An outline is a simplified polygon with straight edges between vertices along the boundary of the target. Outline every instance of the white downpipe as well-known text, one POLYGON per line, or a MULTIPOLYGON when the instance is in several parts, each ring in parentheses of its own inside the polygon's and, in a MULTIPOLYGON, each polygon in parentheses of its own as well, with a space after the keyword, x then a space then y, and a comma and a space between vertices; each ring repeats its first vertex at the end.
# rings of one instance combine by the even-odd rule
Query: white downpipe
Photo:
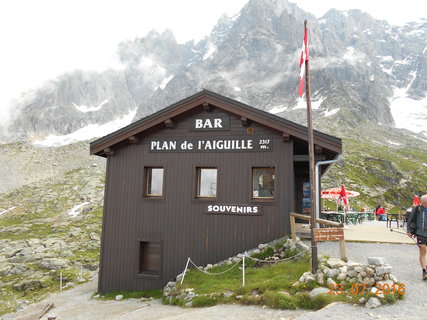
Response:
MULTIPOLYGON (((320 175, 319 168, 320 166, 337 162, 341 160, 341 157, 338 158, 334 160, 320 161, 318 161, 315 165, 315 190, 316 198, 315 196, 316 212, 316 220, 319 219, 320 215, 320 194, 319 190, 320 186, 320 175)), ((317 223, 315 228, 319 228, 319 224, 317 223)))

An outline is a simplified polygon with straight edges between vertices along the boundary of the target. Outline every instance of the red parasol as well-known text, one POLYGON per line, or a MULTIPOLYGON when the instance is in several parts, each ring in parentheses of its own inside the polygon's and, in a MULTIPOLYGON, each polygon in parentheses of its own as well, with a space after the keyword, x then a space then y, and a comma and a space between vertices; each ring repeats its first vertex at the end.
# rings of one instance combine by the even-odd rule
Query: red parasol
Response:
POLYGON ((418 196, 416 195, 415 194, 413 201, 413 206, 417 206, 420 205, 420 200, 418 196))
MULTIPOLYGON (((343 187, 339 188, 330 188, 321 192, 321 197, 325 199, 339 199, 341 194, 342 189, 343 187)), ((345 190, 346 195, 348 198, 353 197, 359 196, 361 194, 360 193, 355 191, 345 190)))
POLYGON ((340 203, 345 207, 347 207, 349 202, 348 203, 348 198, 347 193, 344 186, 342 185, 340 193, 339 198, 340 203))

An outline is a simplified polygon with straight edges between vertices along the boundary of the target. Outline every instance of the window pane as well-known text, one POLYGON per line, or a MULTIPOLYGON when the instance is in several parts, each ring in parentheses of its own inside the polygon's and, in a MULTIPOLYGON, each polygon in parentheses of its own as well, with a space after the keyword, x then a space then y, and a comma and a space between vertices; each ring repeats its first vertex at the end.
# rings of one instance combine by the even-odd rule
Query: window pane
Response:
POLYGON ((147 195, 163 196, 163 173, 164 169, 162 168, 147 168, 147 195))
POLYGON ((274 198, 275 194, 274 184, 275 176, 275 168, 253 168, 253 198, 274 198))
POLYGON ((201 167, 198 171, 198 194, 196 194, 200 197, 216 197, 217 181, 217 169, 201 169, 201 167))

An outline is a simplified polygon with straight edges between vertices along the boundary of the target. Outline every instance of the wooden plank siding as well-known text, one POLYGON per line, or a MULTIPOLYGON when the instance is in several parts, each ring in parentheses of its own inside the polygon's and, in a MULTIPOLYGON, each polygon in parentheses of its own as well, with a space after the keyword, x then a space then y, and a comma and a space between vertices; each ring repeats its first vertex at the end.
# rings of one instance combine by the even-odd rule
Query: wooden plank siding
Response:
POLYGON ((254 129, 253 134, 248 134, 239 116, 230 115, 230 131, 189 131, 190 123, 197 116, 223 115, 227 112, 215 108, 207 113, 201 108, 194 108, 174 118, 174 128, 157 128, 138 136, 140 142, 136 144, 124 144, 114 150, 114 155, 108 157, 106 187, 103 222, 99 289, 101 293, 124 290, 130 291, 145 290, 162 287, 184 269, 187 257, 191 257, 199 265, 213 263, 266 242, 290 233, 289 213, 294 210, 294 193, 293 140, 283 141, 281 132, 253 122, 248 125, 254 129), (273 143, 273 151, 247 152, 150 152, 150 141, 157 139, 244 137, 250 137, 258 139, 271 139, 273 143), (252 200, 252 167, 275 167, 275 197, 273 201, 252 200), (161 242, 162 259, 161 272, 159 277, 138 274, 140 241, 161 242), (217 192, 217 199, 196 199, 196 167, 214 167, 218 169, 217 192), (164 195, 160 198, 144 198, 145 178, 145 170, 147 166, 159 166, 164 168, 164 195), (248 216, 209 214, 204 213, 208 204, 234 204, 257 205, 262 206, 262 214, 257 216, 248 216))

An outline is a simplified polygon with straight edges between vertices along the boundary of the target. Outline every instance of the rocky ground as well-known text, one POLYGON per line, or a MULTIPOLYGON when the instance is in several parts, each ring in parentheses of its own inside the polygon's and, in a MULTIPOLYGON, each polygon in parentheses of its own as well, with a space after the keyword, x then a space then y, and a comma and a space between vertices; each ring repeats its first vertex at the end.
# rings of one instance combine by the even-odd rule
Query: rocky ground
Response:
POLYGON ((41 298, 48 293, 59 289, 59 278, 62 273, 63 285, 71 286, 73 283, 86 281, 94 276, 98 267, 102 208, 105 170, 96 163, 91 163, 63 174, 30 184, 1 195, 0 200, 0 301, 0 314, 13 311, 41 298))
POLYGON ((16 143, 0 144, 0 195, 14 189, 27 185, 41 182, 47 179, 56 179, 61 175, 71 170, 87 166, 95 163, 102 167, 105 166, 105 159, 94 156, 89 156, 89 146, 88 142, 81 142, 61 147, 49 147, 39 146, 26 142, 14 142, 16 143))
MULTIPOLYGON (((318 311, 296 310, 281 310, 255 306, 223 305, 201 308, 186 308, 163 305, 159 300, 133 299, 117 301, 113 300, 104 301, 93 298, 96 288, 96 281, 92 281, 61 293, 53 295, 39 304, 33 305, 22 311, 4 316, 3 320, 28 320, 48 303, 53 302, 55 306, 42 320, 46 320, 48 315, 57 316, 62 320, 92 319, 113 319, 120 320, 143 319, 147 320, 162 319, 166 320, 191 319, 197 320, 212 319, 273 319, 277 320, 292 319, 296 320, 353 319, 424 319, 427 306, 424 298, 427 283, 421 280, 419 267, 417 261, 417 247, 413 245, 366 243, 348 243, 348 252, 351 260, 366 264, 366 256, 383 256, 392 268, 393 272, 406 287, 405 299, 399 300, 396 304, 379 306, 375 309, 371 309, 358 305, 352 305, 340 303, 334 303, 318 311)), ((319 249, 321 253, 333 256, 338 252, 338 244, 331 242, 320 243, 319 249)))

